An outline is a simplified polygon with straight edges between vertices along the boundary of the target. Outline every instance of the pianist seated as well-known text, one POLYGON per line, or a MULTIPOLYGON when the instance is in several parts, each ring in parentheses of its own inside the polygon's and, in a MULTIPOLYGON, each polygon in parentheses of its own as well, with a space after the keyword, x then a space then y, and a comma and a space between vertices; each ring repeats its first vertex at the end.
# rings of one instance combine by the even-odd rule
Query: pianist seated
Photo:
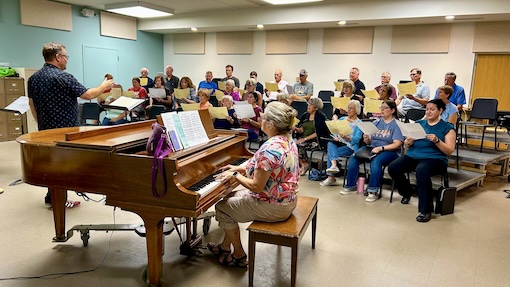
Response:
POLYGON ((213 254, 219 257, 219 262, 226 266, 243 267, 247 266, 247 256, 240 240, 240 231, 238 223, 250 222, 254 220, 272 222, 284 221, 289 217, 296 206, 296 193, 298 188, 299 172, 299 159, 296 145, 290 135, 296 112, 289 106, 277 101, 268 104, 262 118, 262 130, 270 137, 248 161, 246 167, 229 165, 223 168, 223 172, 215 178, 219 180, 232 180, 237 181, 245 188, 232 192, 216 205, 216 218, 220 226, 225 232, 223 241, 218 244, 209 243, 208 248, 213 254))
POLYGON ((233 99, 230 95, 225 95, 221 101, 221 106, 227 108, 228 116, 226 119, 217 119, 213 117, 212 118, 215 130, 216 129, 230 129, 233 127, 239 127, 239 123, 237 119, 234 116, 235 111, 233 107, 233 99))

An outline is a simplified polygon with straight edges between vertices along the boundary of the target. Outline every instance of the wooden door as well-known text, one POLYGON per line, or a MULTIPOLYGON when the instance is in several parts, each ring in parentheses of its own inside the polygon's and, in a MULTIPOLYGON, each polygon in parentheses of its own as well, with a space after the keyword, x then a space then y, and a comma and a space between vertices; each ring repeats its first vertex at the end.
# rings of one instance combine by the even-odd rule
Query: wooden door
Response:
POLYGON ((470 106, 472 106, 474 99, 483 97, 494 98, 498 99, 498 110, 503 111, 510 111, 510 54, 476 54, 474 76, 470 106))

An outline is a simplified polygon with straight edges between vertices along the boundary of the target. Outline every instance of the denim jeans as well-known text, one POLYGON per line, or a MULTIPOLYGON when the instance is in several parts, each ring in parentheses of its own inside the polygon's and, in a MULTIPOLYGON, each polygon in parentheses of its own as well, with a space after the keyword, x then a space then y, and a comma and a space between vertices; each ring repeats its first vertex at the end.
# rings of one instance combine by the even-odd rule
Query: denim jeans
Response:
POLYGON ((328 142, 327 147, 327 155, 328 153, 327 162, 327 168, 331 167, 331 160, 338 160, 339 155, 340 156, 349 156, 353 154, 353 150, 346 145, 343 145, 339 146, 333 142, 328 142))
POLYGON ((432 182, 431 177, 435 175, 445 174, 447 167, 447 163, 440 159, 415 159, 405 155, 390 164, 388 171, 393 180, 399 192, 403 196, 411 196, 412 188, 408 178, 406 178, 405 174, 412 171, 416 171, 416 188, 419 197, 418 210, 421 213, 429 213, 433 212, 433 198, 434 192, 432 188, 432 182))
MULTIPOLYGON (((378 192, 380 187, 383 173, 383 166, 387 166, 394 160, 399 157, 398 153, 394 151, 384 151, 371 160, 370 165, 370 174, 368 186, 368 192, 378 192)), ((348 166, 348 170, 346 178, 346 188, 356 187, 357 181, 359 170, 359 164, 362 163, 354 154, 349 158, 348 166)))

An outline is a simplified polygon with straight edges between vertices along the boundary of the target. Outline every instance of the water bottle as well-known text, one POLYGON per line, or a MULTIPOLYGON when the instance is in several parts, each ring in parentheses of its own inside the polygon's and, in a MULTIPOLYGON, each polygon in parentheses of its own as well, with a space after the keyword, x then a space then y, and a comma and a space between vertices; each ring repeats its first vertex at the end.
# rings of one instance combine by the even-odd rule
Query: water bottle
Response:
POLYGON ((362 193, 364 192, 365 178, 363 177, 359 177, 357 183, 357 191, 358 193, 362 193))

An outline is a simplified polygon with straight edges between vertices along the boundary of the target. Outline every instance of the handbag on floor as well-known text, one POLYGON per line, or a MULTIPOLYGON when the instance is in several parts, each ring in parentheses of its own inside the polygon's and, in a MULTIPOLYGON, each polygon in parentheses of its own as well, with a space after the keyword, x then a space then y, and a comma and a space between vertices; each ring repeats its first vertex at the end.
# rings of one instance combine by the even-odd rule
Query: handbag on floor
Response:
POLYGON ((361 160, 369 161, 371 160, 379 154, 376 154, 372 153, 372 149, 375 147, 369 146, 364 146, 360 148, 355 152, 355 157, 361 160))
POLYGON ((456 188, 452 187, 444 188, 446 187, 440 187, 436 198, 436 202, 435 213, 437 214, 446 215, 451 214, 454 212, 454 208, 456 195, 456 188))

